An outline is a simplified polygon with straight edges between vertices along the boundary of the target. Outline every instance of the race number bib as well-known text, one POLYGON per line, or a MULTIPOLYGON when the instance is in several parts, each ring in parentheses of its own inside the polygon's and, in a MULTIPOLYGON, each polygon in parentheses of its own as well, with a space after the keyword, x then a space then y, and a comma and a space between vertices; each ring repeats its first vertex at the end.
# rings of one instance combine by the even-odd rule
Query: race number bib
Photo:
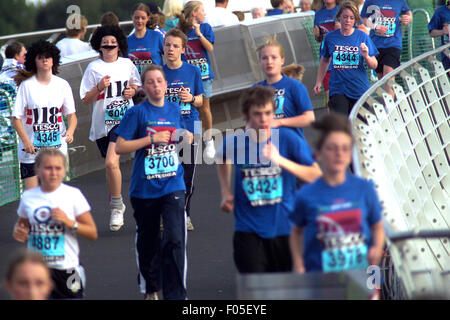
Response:
POLYGON ((277 89, 275 93, 275 99, 274 97, 275 105, 275 110, 274 119, 284 118, 284 111, 285 93, 285 89, 277 89))
POLYGON ((37 148, 57 148, 61 146, 61 141, 60 137, 61 135, 59 131, 37 131, 39 132, 34 132, 34 138, 33 145, 37 148))
POLYGON ((336 68, 358 68, 359 66, 359 52, 354 53, 352 52, 335 52, 337 51, 333 52, 333 67, 336 68))
POLYGON ((322 251, 322 264, 323 272, 338 272, 346 270, 357 269, 366 269, 368 265, 367 258, 366 259, 368 250, 366 245, 359 245, 346 248, 332 249, 322 251))
POLYGON ((107 106, 105 112, 105 124, 110 125, 114 125, 119 124, 123 117, 126 111, 130 108, 129 103, 127 99, 122 99, 118 100, 115 100, 108 105, 107 106))
POLYGON ((209 66, 206 58, 201 58, 197 59, 188 59, 187 62, 198 67, 200 70, 200 74, 201 72, 202 79, 207 79, 209 76, 209 66))
POLYGON ((178 104, 180 107, 182 116, 183 115, 187 115, 191 114, 191 104, 186 102, 181 102, 178 96, 176 95, 170 95, 172 96, 168 96, 167 99, 169 102, 173 102, 178 104))
POLYGON ((176 176, 179 164, 179 162, 175 144, 168 145, 161 145, 148 149, 148 155, 145 159, 144 164, 145 168, 144 169, 147 180, 153 179, 168 178, 166 177, 176 176))
POLYGON ((244 191, 252 206, 271 205, 282 201, 283 191, 283 180, 281 174, 281 169, 278 167, 259 167, 261 168, 247 169, 241 169, 242 177, 242 183, 244 191))
POLYGON ((28 242, 28 245, 31 250, 37 251, 42 254, 47 261, 63 260, 65 253, 65 239, 64 235, 54 235, 46 234, 48 235, 39 234, 30 235, 28 242))
POLYGON ((384 37, 392 37, 394 34, 396 29, 396 25, 395 18, 391 18, 383 17, 380 20, 379 25, 382 25, 387 27, 388 29, 385 34, 382 34, 376 31, 375 33, 377 36, 384 37))

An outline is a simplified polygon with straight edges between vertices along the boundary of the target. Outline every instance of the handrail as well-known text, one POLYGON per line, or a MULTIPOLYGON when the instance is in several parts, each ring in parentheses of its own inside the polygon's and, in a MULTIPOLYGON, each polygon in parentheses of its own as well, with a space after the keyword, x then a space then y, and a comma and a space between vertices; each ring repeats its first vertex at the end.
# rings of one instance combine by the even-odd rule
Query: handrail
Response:
MULTIPOLYGON (((429 24, 430 20, 429 14, 426 10, 421 8, 417 8, 412 11, 412 18, 413 18, 411 22, 408 26, 409 35, 408 40, 408 46, 409 50, 408 51, 409 55, 409 59, 413 59, 413 47, 412 42, 413 38, 412 35, 414 23, 414 14, 418 12, 420 12, 424 13, 427 22, 427 26, 429 24)), ((432 45, 433 51, 436 47, 435 44, 435 40, 432 36, 431 41, 432 39, 432 45)))
MULTIPOLYGON (((38 31, 23 33, 4 36, 0 36, 0 41, 7 40, 22 38, 26 38, 27 37, 45 35, 50 34, 61 33, 66 31, 66 28, 56 28, 58 29, 53 29, 38 31)), ((101 26, 101 24, 93 24, 86 26, 87 30, 94 29, 101 26)), ((125 26, 130 25, 133 23, 130 19, 129 21, 125 21, 119 22, 120 26, 125 26)))
MULTIPOLYGON (((445 51, 450 52, 450 43, 443 46, 441 46, 434 50, 423 54, 403 64, 389 73, 384 76, 367 90, 360 98, 354 106, 349 116, 352 125, 357 114, 359 113, 360 109, 367 99, 380 88, 381 88, 389 81, 394 77, 398 75, 406 69, 412 66, 419 61, 423 60, 429 56, 435 55, 445 51)), ((356 145, 353 145, 353 163, 355 164, 359 163, 359 154, 356 145)), ((359 166, 354 166, 354 170, 355 174, 361 176, 361 171, 359 166)))

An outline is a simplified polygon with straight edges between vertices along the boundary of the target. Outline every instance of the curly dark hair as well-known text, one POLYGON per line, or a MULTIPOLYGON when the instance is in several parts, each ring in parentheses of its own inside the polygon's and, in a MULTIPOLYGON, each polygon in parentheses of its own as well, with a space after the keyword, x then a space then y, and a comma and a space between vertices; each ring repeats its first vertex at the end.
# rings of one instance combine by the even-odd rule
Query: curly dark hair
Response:
POLYGON ((52 73, 56 75, 59 73, 58 68, 60 65, 60 50, 53 44, 47 41, 43 40, 38 40, 37 42, 33 43, 26 53, 25 69, 30 72, 37 73, 37 69, 35 59, 41 56, 48 58, 52 57, 53 61, 52 73))
POLYGON ((90 42, 93 49, 100 53, 100 56, 102 56, 102 52, 100 50, 102 38, 106 36, 114 36, 118 42, 119 48, 119 56, 127 57, 127 49, 128 51, 127 39, 124 34, 122 30, 118 26, 114 25, 106 25, 97 28, 93 34, 90 42))
POLYGON ((14 79, 18 87, 22 82, 30 78, 37 73, 36 58, 41 56, 53 59, 52 74, 56 75, 59 73, 58 69, 60 65, 60 50, 53 44, 47 41, 43 40, 39 40, 34 42, 27 51, 25 58, 25 70, 19 70, 14 78, 14 79))

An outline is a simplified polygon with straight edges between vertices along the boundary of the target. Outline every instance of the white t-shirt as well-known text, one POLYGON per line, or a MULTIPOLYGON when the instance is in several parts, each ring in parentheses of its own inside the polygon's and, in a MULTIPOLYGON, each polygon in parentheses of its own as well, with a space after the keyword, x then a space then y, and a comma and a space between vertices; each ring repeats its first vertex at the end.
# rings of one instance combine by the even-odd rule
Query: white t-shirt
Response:
POLYGON ((89 138, 92 141, 105 137, 112 128, 119 123, 127 109, 133 106, 133 99, 125 99, 122 93, 127 85, 136 85, 141 86, 141 82, 139 73, 135 65, 127 58, 120 57, 115 62, 107 63, 100 59, 95 60, 90 63, 86 69, 80 85, 80 98, 83 99, 87 93, 97 85, 104 76, 109 75, 111 85, 103 90, 98 96, 96 101, 93 102, 92 120, 89 138))
POLYGON ((64 38, 56 43, 56 45, 61 52, 61 57, 63 57, 75 54, 80 53, 91 50, 89 43, 85 42, 82 41, 76 38, 64 38))
POLYGON ((26 191, 22 195, 17 213, 22 218, 28 219, 30 224, 30 230, 28 244, 28 249, 40 252, 44 257, 49 267, 56 269, 62 270, 74 268, 79 265, 79 247, 76 234, 75 234, 63 224, 52 220, 50 210, 54 208, 60 208, 67 216, 71 220, 76 220, 77 217, 87 212, 90 212, 91 208, 86 199, 79 189, 62 183, 58 189, 52 192, 47 193, 42 191, 40 186, 26 191))
MULTIPOLYGON (((26 133, 28 137, 33 143, 36 150, 43 148, 58 148, 67 156, 67 145, 65 137, 61 136, 66 130, 62 115, 66 116, 75 112, 75 105, 71 87, 67 81, 53 74, 49 84, 45 85, 38 82, 35 75, 20 84, 16 98, 12 116, 21 120, 26 133)), ((23 143, 20 139, 18 154, 19 162, 24 163, 34 163, 35 155, 25 152, 23 143)))
POLYGON ((227 26, 237 24, 239 24, 239 20, 237 16, 230 11, 224 8, 220 7, 215 7, 211 9, 209 9, 207 14, 205 18, 205 22, 211 25, 211 27, 227 26))

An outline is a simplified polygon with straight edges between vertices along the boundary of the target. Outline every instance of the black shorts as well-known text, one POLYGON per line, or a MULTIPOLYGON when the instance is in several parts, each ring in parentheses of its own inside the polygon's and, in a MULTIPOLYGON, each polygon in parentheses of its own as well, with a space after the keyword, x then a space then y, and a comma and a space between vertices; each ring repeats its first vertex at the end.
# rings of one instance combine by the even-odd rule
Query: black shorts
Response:
POLYGON ((384 65, 388 66, 394 69, 400 66, 400 62, 401 50, 400 50, 396 48, 380 48, 378 49, 379 53, 380 54, 376 56, 377 62, 378 60, 378 65, 376 69, 376 73, 378 74, 383 73, 383 69, 384 65))
POLYGON ((55 300, 70 299, 82 299, 84 295, 83 281, 82 278, 75 269, 69 270, 61 270, 50 268, 51 276, 54 283, 54 286, 49 299, 55 300))
POLYGON ((236 267, 240 273, 254 273, 277 272, 288 272, 292 271, 292 263, 289 242, 289 236, 280 236, 268 239, 262 238, 256 234, 247 232, 235 231, 233 239, 233 254, 236 267))
POLYGON ((354 105, 357 101, 356 99, 352 99, 344 95, 340 94, 336 94, 329 97, 328 106, 330 110, 334 112, 339 113, 347 117, 349 116, 352 109, 354 105))
POLYGON ((24 179, 36 176, 36 174, 34 168, 35 164, 33 163, 20 163, 20 171, 21 179, 24 179))
POLYGON ((117 130, 118 125, 115 125, 109 132, 107 136, 96 140, 96 143, 99 150, 103 158, 106 158, 109 142, 114 142, 114 144, 117 140, 118 136, 115 132, 116 128, 117 130))

